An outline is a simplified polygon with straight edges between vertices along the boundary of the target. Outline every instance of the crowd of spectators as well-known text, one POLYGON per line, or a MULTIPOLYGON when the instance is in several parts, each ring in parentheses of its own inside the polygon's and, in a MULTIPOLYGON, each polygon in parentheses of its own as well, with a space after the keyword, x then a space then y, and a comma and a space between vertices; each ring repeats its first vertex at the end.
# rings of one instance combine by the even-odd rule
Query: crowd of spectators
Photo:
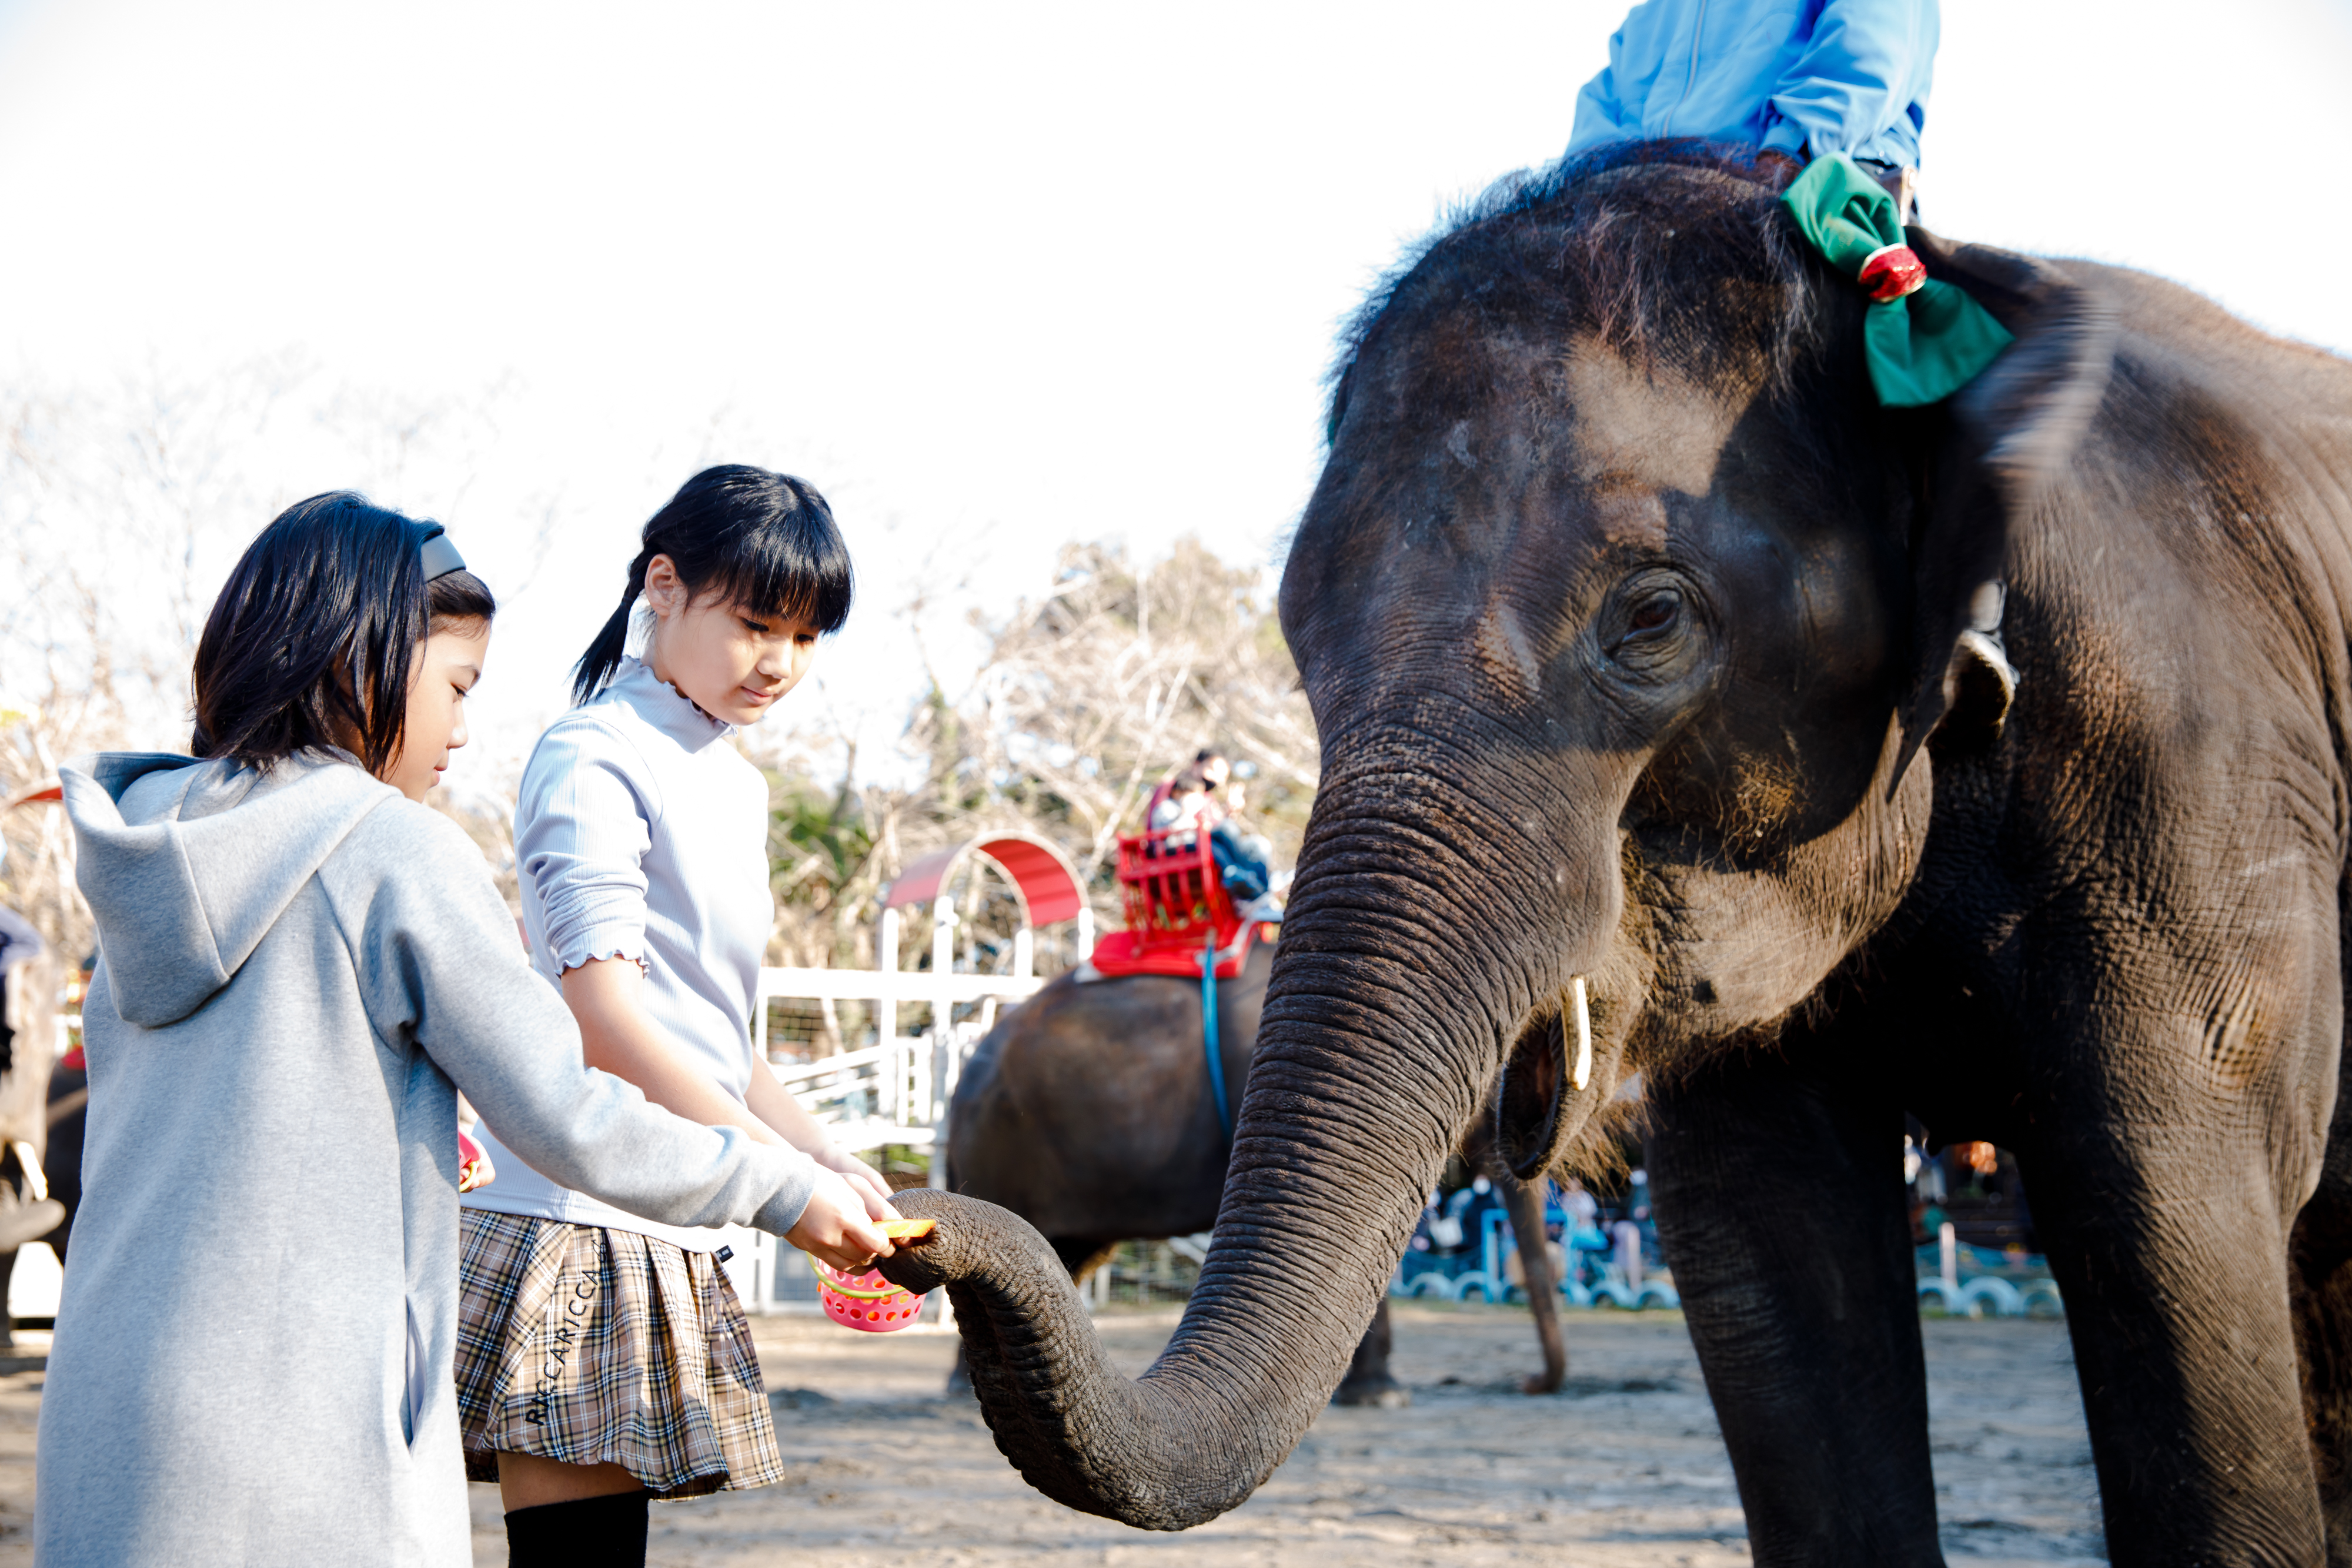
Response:
MULTIPOLYGON (((1598 1194, 1574 1176, 1544 1182, 1546 1237, 1567 1258, 1570 1279, 1590 1284, 1613 1270, 1627 1285, 1638 1287, 1645 1274, 1664 1266, 1645 1172, 1636 1166, 1619 1189, 1598 1194)), ((1470 1175, 1457 1184, 1443 1184, 1433 1191, 1409 1245, 1410 1250, 1446 1262, 1475 1268, 1483 1260, 1487 1213, 1493 1212, 1508 1238, 1502 1194, 1486 1176, 1470 1175)))
MULTIPOLYGON (((2041 1252, 2023 1183, 2014 1155, 1986 1142, 1958 1142, 1930 1149, 1925 1131, 1915 1125, 1904 1143, 1906 1201, 1916 1247, 1938 1246, 1942 1226, 1952 1223, 1958 1242, 1976 1249, 2031 1256, 2041 1252)), ((1635 1166, 1621 1183, 1597 1191, 1574 1177, 1545 1182, 1546 1235, 1568 1261, 1570 1278, 1590 1285, 1612 1272, 1631 1287, 1664 1266, 1644 1170, 1635 1166)), ((1491 1181, 1456 1167, 1430 1196, 1408 1248, 1452 1271, 1483 1265, 1487 1214, 1495 1214, 1506 1246, 1511 1245, 1502 1195, 1491 1181)))

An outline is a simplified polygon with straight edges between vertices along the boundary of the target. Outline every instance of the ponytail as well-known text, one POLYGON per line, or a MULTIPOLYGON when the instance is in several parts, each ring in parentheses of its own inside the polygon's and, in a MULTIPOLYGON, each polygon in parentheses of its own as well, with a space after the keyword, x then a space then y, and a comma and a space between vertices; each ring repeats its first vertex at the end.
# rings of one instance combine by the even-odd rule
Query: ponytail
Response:
POLYGON ((646 524, 621 602, 574 667, 574 701, 584 705, 608 682, 624 657, 632 612, 642 591, 649 564, 657 554, 669 557, 691 599, 716 592, 756 612, 801 619, 826 634, 839 630, 849 612, 855 588, 849 555, 824 497, 801 479, 746 465, 727 464, 698 473, 646 524))
POLYGON ((597 634, 574 667, 573 699, 576 706, 585 704, 601 689, 619 665, 625 651, 629 620, 634 607, 642 591, 651 559, 658 552, 649 545, 642 549, 630 567, 627 585, 619 605, 597 634))

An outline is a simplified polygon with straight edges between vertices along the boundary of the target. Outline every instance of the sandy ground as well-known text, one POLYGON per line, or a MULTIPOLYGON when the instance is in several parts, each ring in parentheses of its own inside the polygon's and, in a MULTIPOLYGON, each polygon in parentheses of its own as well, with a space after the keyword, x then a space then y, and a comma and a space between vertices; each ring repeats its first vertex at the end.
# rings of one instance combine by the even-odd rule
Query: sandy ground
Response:
MULTIPOLYGON (((1014 1564, 1284 1564, 1286 1568, 1366 1568, 1371 1564, 1569 1563, 1580 1568, 1710 1568, 1750 1560, 1728 1464, 1679 1314, 1569 1313, 1571 1384, 1560 1396, 1532 1399, 1515 1391, 1537 1356, 1523 1312, 1412 1303, 1397 1312, 1396 1371, 1415 1395, 1407 1411, 1328 1409, 1257 1496, 1228 1516, 1183 1535, 1151 1534, 1068 1511, 1030 1491, 997 1452, 973 1405, 938 1397, 954 1343, 935 1333, 859 1336, 812 1319, 764 1319, 756 1325, 789 1474, 775 1488, 654 1507, 651 1561, 667 1568, 818 1560, 845 1568, 1014 1564)), ((1956 1568, 2101 1563, 2092 1471, 2063 1329, 2053 1322, 1932 1320, 1926 1324, 1937 1485, 1946 1550, 1956 1568)), ((0 1568, 29 1563, 33 1440, 41 1382, 38 1335, 0 1364, 0 1568)), ((1175 1312, 1108 1315, 1105 1339, 1120 1365, 1139 1372, 1175 1327, 1175 1312)), ((506 1561, 497 1490, 472 1488, 478 1563, 490 1568, 506 1561)))

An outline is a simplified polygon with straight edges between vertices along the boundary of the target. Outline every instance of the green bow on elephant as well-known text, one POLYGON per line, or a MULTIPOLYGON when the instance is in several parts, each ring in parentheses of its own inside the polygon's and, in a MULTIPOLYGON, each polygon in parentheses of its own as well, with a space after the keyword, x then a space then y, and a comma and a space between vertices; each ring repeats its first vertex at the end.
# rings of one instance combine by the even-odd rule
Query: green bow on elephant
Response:
POLYGON ((1869 286, 1874 270, 1889 274, 1894 298, 1875 291, 1864 319, 1865 354, 1871 380, 1882 404, 1919 407, 1946 398, 1983 371, 2013 338, 1980 304, 1950 284, 1927 279, 1909 251, 1895 200, 1874 178, 1843 153, 1819 158, 1783 193, 1783 203, 1809 244, 1835 267, 1869 286))

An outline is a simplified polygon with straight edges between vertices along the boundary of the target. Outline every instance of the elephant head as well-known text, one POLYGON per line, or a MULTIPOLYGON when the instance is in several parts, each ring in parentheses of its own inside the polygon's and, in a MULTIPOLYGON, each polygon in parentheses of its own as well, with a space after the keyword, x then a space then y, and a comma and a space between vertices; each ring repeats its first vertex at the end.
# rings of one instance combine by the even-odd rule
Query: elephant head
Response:
POLYGON ((1914 235, 1933 273, 1974 293, 2018 338, 1990 371, 1944 406, 1882 409, 1864 370, 1861 293, 1804 249, 1768 189, 1739 165, 1654 149, 1499 191, 1410 264, 1362 312, 1334 394, 1332 454, 1291 549, 1280 609, 1321 733, 1325 766, 1268 993, 1213 1248, 1180 1332, 1139 1383, 1109 1371, 1051 1253, 1008 1217, 938 1195, 905 1197, 944 1220, 936 1246, 885 1266, 906 1283, 950 1282, 997 1440, 1035 1486, 1072 1506, 1162 1529, 1196 1523, 1238 1503, 1289 1451, 1340 1375, 1444 1158, 1471 1118, 1493 1103, 1505 1157, 1524 1175, 1576 1156, 1621 1082, 1756 1035, 1807 1000, 1907 896, 1921 860, 1939 752, 1985 743, 2000 726, 2011 677, 1999 646, 2001 543, 2100 399, 2112 332, 2097 305, 2038 262, 1914 235))

